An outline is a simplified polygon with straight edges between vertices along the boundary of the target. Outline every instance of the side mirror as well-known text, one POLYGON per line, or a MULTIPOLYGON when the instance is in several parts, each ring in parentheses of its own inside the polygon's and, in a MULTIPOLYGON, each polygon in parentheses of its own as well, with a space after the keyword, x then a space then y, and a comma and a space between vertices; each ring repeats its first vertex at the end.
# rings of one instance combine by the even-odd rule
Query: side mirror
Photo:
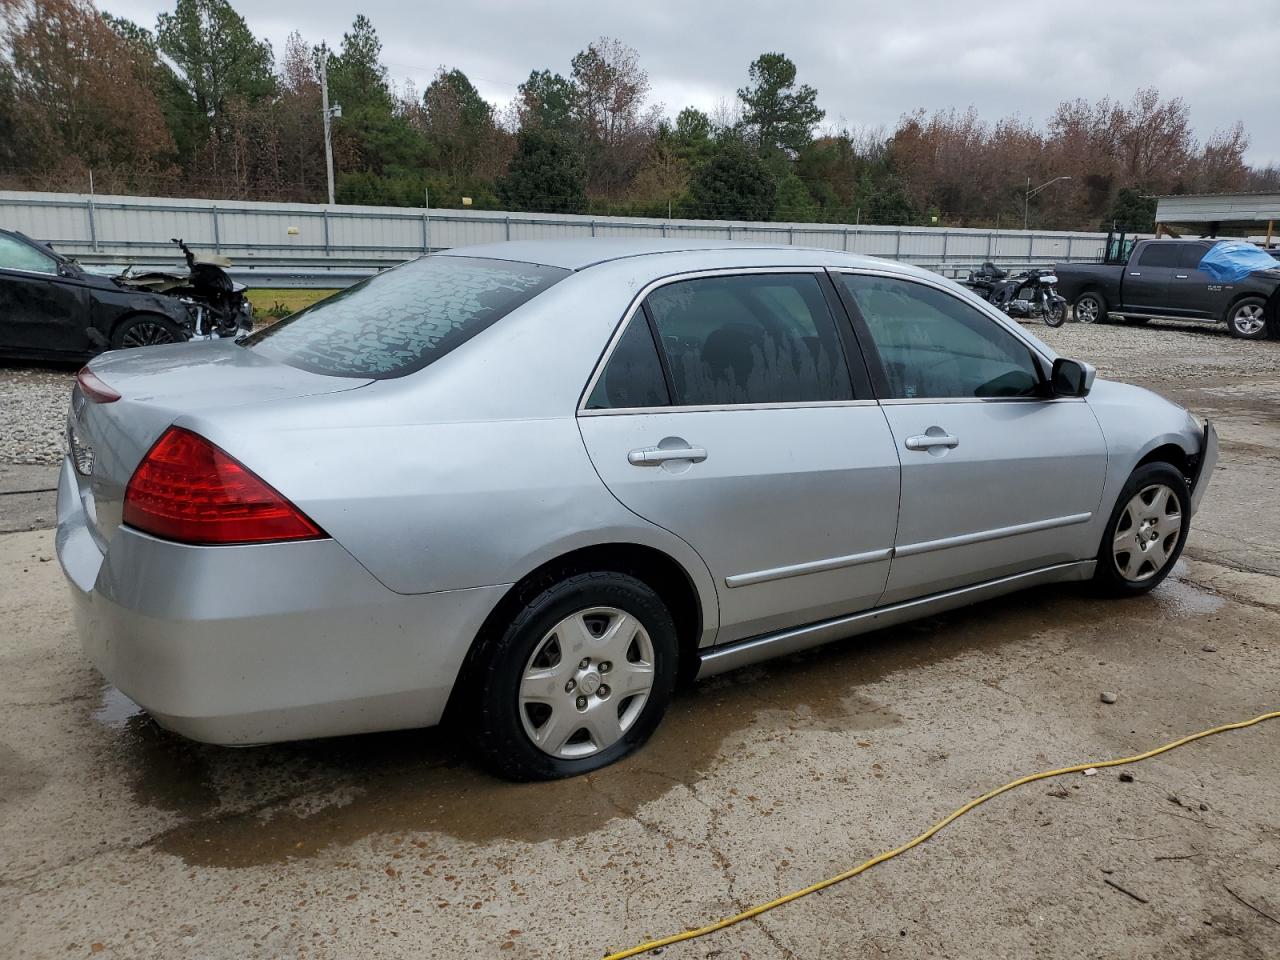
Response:
POLYGON ((1087 396, 1093 385, 1096 374, 1096 368, 1086 362, 1060 357, 1053 361, 1050 383, 1052 394, 1057 397, 1082 397, 1087 396))

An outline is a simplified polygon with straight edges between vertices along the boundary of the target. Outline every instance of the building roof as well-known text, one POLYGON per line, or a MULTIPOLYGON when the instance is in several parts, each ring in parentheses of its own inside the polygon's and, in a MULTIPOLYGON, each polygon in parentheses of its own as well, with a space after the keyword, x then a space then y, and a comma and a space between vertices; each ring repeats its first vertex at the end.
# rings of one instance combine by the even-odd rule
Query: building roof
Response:
POLYGON ((1273 221, 1280 223, 1280 192, 1259 193, 1193 194, 1157 197, 1156 222, 1164 224, 1199 223, 1215 222, 1224 225, 1252 226, 1273 221))

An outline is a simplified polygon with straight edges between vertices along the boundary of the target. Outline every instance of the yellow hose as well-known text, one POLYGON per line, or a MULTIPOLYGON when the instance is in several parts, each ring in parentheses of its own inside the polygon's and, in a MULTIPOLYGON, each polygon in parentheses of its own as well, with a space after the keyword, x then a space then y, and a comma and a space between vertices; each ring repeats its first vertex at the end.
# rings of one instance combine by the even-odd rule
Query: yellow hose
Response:
POLYGON ((911 849, 929 839, 960 817, 989 800, 1017 787, 1040 780, 1095 768, 1113 767, 1145 760, 1203 738, 1228 731, 1246 728, 1265 721, 1280 718, 1280 711, 1263 714, 1248 720, 1227 724, 1195 733, 1134 756, 1080 764, 1032 774, 1013 780, 966 803, 905 844, 878 855, 844 872, 702 927, 650 941, 607 955, 603 960, 623 960, 657 948, 702 937, 752 918, 858 875, 911 849))

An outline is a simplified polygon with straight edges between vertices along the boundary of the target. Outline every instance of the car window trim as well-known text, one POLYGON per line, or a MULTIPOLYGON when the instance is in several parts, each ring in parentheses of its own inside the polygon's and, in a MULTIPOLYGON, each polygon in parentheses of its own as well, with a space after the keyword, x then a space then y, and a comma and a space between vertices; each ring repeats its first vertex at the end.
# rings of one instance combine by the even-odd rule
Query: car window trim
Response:
POLYGON ((579 398, 577 416, 609 416, 663 413, 810 408, 819 407, 876 405, 877 400, 868 388, 870 384, 860 384, 852 369, 845 340, 841 333, 840 314, 833 309, 827 291, 823 291, 837 336, 855 397, 850 400, 798 401, 694 405, 673 403, 668 406, 588 409, 586 405, 622 337, 637 311, 643 311, 658 350, 670 396, 674 399, 676 395, 670 376, 669 366, 649 310, 645 306, 646 300, 654 291, 678 282, 707 278, 782 274, 816 276, 821 290, 827 270, 821 266, 764 266, 758 267, 716 268, 681 272, 654 279, 641 288, 625 311, 597 362, 579 398), (858 395, 860 386, 864 387, 865 396, 858 395))
POLYGON ((1047 383, 1046 371, 1052 367, 1053 357, 1046 354, 1018 328, 1011 327, 1001 315, 995 315, 948 288, 946 284, 892 270, 858 267, 827 267, 827 271, 832 277, 834 286, 847 314, 870 375, 877 402, 884 405, 932 404, 941 403, 1018 403, 1085 402, 1083 397, 1055 397, 1046 395, 1030 397, 934 397, 896 398, 888 396, 890 389, 878 349, 852 294, 843 283, 834 282, 838 275, 857 275, 881 277, 932 288, 969 307, 1015 338, 1029 353, 1042 384, 1047 383))

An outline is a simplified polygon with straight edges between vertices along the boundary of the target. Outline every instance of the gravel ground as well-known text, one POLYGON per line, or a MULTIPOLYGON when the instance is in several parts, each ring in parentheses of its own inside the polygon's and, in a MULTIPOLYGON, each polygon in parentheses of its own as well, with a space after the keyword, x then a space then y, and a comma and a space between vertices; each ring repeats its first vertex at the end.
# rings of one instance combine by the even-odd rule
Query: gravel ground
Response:
POLYGON ((1251 377, 1280 376, 1280 341, 1248 341, 1232 338, 1223 325, 1153 321, 1142 326, 1117 324, 1087 325, 1071 322, 1055 330, 1039 323, 1026 324, 1026 329, 1062 354, 1091 362, 1097 366, 1101 376, 1132 382, 1147 383, 1157 378, 1163 385, 1222 380, 1244 375, 1251 377))
POLYGON ((64 454, 63 436, 69 392, 74 379, 74 371, 66 368, 49 368, 30 366, 2 366, 0 370, 0 461, 21 464, 56 464, 64 454))
MULTIPOLYGON (((1236 340, 1220 325, 1153 322, 1144 326, 1068 324, 1056 330, 1037 323, 1026 328, 1062 354, 1094 362, 1103 376, 1142 383, 1157 375, 1162 382, 1188 383, 1227 379, 1239 375, 1280 377, 1280 343, 1236 340)), ((63 434, 68 393, 75 374, 71 369, 30 366, 0 366, 0 462, 24 464, 57 464, 64 452, 63 434)))

